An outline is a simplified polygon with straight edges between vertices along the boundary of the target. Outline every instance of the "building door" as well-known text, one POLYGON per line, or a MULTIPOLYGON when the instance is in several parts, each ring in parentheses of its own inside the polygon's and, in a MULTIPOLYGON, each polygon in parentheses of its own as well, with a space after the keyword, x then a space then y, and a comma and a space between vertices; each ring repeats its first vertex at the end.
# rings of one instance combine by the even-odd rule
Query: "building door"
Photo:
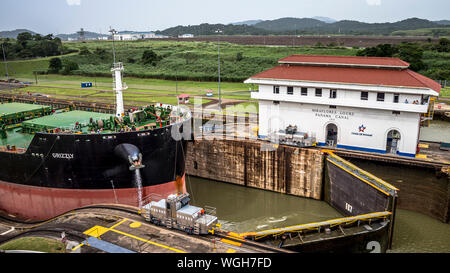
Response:
POLYGON ((399 144, 401 137, 400 133, 396 130, 392 130, 388 132, 387 136, 386 153, 393 154, 397 154, 399 144))
POLYGON ((326 145, 329 146, 336 146, 337 144, 337 138, 338 130, 336 125, 332 123, 331 123, 327 125, 326 130, 326 145))

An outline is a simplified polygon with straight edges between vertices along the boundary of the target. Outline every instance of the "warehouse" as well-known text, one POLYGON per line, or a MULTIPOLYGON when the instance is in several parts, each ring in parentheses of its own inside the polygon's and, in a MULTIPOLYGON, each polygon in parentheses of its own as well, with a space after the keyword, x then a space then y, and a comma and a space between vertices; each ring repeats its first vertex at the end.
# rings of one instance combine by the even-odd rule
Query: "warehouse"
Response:
POLYGON ((297 126, 297 130, 316 138, 318 145, 371 152, 386 153, 414 157, 417 151, 421 122, 430 117, 433 109, 433 98, 439 96, 441 87, 438 83, 409 69, 409 64, 397 58, 299 55, 293 55, 279 60, 279 65, 249 78, 244 83, 259 84, 259 92, 252 92, 252 98, 259 100, 259 137, 266 138, 290 126, 297 126))

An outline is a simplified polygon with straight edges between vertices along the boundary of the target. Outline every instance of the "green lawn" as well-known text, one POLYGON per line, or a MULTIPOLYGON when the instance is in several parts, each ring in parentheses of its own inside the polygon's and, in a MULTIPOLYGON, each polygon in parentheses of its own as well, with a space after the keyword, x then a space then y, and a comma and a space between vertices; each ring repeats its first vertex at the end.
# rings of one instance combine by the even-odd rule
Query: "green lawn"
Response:
MULTIPOLYGON (((124 63, 125 71, 125 77, 189 80, 205 82, 211 81, 216 83, 218 75, 217 43, 207 42, 181 42, 146 40, 138 41, 116 41, 116 60, 124 63), (156 65, 144 64, 141 60, 144 50, 152 50, 162 58, 156 65)), ((221 49, 221 78, 224 83, 224 89, 228 88, 226 82, 236 82, 240 84, 247 78, 253 75, 276 65, 278 59, 294 54, 352 55, 356 54, 357 50, 344 48, 324 48, 304 46, 294 47, 276 47, 245 45, 240 45, 223 42, 219 44, 221 49), (238 59, 238 52, 243 58, 238 59)), ((103 76, 110 77, 110 69, 112 62, 112 45, 110 41, 91 41, 86 43, 74 42, 67 42, 63 44, 70 49, 79 49, 85 46, 92 54, 86 55, 71 54, 61 57, 64 60, 69 60, 78 63, 80 69, 73 73, 77 75, 103 76), (93 53, 98 48, 103 49, 107 52, 100 55, 93 53)), ((32 70, 46 70, 49 58, 32 61, 11 62, 11 76, 16 78, 25 77, 32 78, 32 70), (30 66, 24 65, 25 62, 30 62, 30 66)), ((217 84, 192 82, 184 85, 185 89, 194 88, 217 88, 217 84)), ((241 85, 236 90, 249 90, 241 85)), ((4 75, 4 68, 0 66, 0 75, 4 75)), ((140 84, 138 80, 134 80, 136 84, 140 84)), ((84 81, 88 77, 81 77, 84 81)), ((165 82, 163 86, 168 86, 165 82)), ((142 84, 146 84, 145 80, 142 84)))
POLYGON ((447 88, 442 88, 440 92, 440 96, 438 97, 449 98, 450 98, 450 87, 445 87, 447 88))
POLYGON ((23 237, 25 238, 20 238, 4 244, 0 245, 0 249, 5 250, 24 250, 37 251, 49 253, 65 253, 65 245, 59 241, 47 238, 37 237, 23 237))

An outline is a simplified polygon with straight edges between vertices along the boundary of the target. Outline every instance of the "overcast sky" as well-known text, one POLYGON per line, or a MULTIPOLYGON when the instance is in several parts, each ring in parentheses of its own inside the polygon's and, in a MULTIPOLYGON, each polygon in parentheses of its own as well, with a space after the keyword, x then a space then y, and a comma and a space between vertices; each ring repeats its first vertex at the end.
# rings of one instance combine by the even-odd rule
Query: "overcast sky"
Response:
POLYGON ((43 34, 49 34, 72 33, 82 28, 89 31, 106 33, 110 25, 119 31, 128 30, 144 31, 155 30, 160 30, 179 25, 193 25, 203 23, 227 23, 256 19, 270 20, 285 17, 305 17, 324 16, 340 20, 347 19, 368 22, 393 22, 413 17, 433 20, 450 19, 450 0, 224 0, 220 1, 210 0, 162 0, 158 1, 150 0, 1 0, 0 30, 12 30, 20 28, 28 29, 43 34))

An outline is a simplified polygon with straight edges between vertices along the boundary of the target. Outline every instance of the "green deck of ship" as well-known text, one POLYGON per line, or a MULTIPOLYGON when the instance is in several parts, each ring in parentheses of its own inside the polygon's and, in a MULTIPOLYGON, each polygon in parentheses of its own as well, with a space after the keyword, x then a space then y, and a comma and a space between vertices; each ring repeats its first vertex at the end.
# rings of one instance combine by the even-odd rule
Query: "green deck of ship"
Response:
POLYGON ((14 103, 1 103, 0 106, 0 117, 6 116, 23 112, 31 112, 45 108, 51 108, 48 106, 39 105, 23 103, 18 103, 12 102, 14 103))
POLYGON ((28 147, 34 136, 34 134, 25 134, 20 132, 22 128, 18 127, 20 128, 16 128, 8 130, 7 131, 7 138, 5 139, 1 139, 0 137, 0 146, 13 145, 14 145, 18 148, 28 148, 28 147))
MULTIPOLYGON (((166 121, 161 122, 156 119, 155 114, 150 118, 136 118, 136 121, 132 124, 116 126, 106 126, 100 130, 96 125, 98 120, 102 120, 103 123, 114 124, 114 115, 96 112, 78 110, 51 114, 52 110, 51 107, 39 105, 20 103, 6 103, 0 105, 0 117, 8 117, 3 120, 10 122, 3 125, 3 137, 0 133, 0 151, 10 151, 8 145, 17 148, 21 148, 26 150, 34 137, 34 132, 48 132, 53 133, 57 132, 64 133, 87 134, 94 133, 112 133, 124 130, 125 131, 135 130, 139 131, 166 125, 166 121)), ((144 111, 150 114, 149 110, 144 111)))
POLYGON ((73 129, 77 122, 83 125, 89 124, 91 117, 93 120, 104 119, 108 119, 114 115, 108 114, 95 112, 81 111, 76 110, 74 111, 64 112, 62 113, 50 115, 39 118, 34 119, 23 122, 24 127, 32 128, 55 129, 53 128, 68 129, 73 129))

